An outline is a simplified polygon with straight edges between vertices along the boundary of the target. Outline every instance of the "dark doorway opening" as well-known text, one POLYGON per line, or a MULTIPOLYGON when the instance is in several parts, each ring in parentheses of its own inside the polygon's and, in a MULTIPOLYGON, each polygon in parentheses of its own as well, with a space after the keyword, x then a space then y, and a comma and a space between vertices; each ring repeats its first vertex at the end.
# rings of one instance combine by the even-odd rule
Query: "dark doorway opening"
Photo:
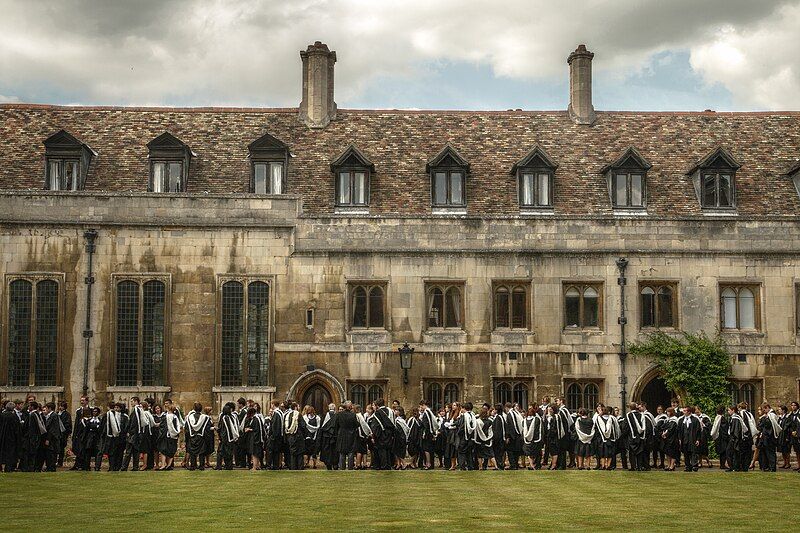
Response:
POLYGON ((649 381, 644 387, 640 396, 640 401, 645 402, 649 411, 655 414, 657 406, 662 405, 665 409, 671 405, 671 401, 674 396, 672 392, 667 387, 662 377, 656 376, 649 381))
POLYGON ((323 385, 316 383, 307 388, 303 394, 301 408, 303 408, 307 405, 311 405, 316 411, 318 415, 324 415, 327 411, 327 407, 332 401, 330 393, 323 385))

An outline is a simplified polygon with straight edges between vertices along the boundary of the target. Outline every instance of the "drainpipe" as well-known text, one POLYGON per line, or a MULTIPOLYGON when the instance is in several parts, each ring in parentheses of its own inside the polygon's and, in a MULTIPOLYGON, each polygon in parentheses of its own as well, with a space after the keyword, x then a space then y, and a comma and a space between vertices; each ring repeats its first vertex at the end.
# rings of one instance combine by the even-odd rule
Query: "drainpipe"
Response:
POLYGON ((97 236, 97 231, 93 229, 89 229, 83 234, 86 242, 86 251, 88 254, 88 272, 85 278, 86 290, 86 306, 85 327, 83 331, 84 345, 83 395, 88 395, 88 371, 89 359, 90 341, 93 336, 93 332, 91 328, 92 287, 95 281, 93 274, 93 255, 96 249, 95 243, 97 236))
POLYGON ((620 368, 619 383, 621 386, 621 393, 620 393, 622 405, 620 410, 622 415, 625 415, 627 406, 626 397, 627 393, 626 389, 627 379, 625 371, 625 365, 627 356, 625 330, 627 319, 625 315, 625 288, 627 281, 625 274, 628 263, 627 259, 621 257, 616 260, 616 265, 619 271, 618 284, 620 288, 620 315, 617 322, 620 326, 620 336, 621 338, 619 356, 620 362, 620 368))

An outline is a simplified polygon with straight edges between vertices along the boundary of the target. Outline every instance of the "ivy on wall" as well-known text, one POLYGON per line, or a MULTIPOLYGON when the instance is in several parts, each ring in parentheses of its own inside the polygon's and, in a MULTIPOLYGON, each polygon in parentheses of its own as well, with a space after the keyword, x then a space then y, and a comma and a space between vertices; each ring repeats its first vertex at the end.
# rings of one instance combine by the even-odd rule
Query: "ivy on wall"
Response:
POLYGON ((718 336, 712 339, 702 332, 696 334, 683 332, 681 336, 669 336, 659 331, 647 336, 645 340, 631 343, 628 347, 631 355, 650 358, 661 370, 666 386, 681 396, 681 405, 699 405, 704 412, 712 416, 717 406, 729 403, 728 380, 731 370, 731 357, 723 340, 718 336))

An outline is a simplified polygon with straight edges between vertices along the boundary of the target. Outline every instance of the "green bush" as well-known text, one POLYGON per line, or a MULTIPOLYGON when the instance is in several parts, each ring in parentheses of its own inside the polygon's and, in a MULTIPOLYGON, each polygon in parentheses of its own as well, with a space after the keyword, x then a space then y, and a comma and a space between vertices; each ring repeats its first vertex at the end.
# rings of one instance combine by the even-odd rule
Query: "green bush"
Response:
POLYGON ((723 340, 718 336, 711 340, 703 331, 697 334, 683 332, 679 338, 659 332, 647 336, 644 341, 631 343, 628 347, 631 355, 650 358, 662 371, 666 386, 680 395, 683 405, 699 405, 705 413, 712 417, 717 406, 729 403, 728 380, 731 370, 731 357, 723 340))

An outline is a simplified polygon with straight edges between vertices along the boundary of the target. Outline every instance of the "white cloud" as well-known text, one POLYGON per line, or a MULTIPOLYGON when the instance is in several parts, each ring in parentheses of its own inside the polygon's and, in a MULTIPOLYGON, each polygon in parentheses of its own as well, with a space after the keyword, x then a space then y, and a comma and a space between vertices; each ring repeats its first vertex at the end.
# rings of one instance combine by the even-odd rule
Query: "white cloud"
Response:
POLYGON ((58 97, 86 103, 225 105, 297 105, 300 98, 300 63, 298 51, 317 39, 327 42, 338 54, 336 100, 343 106, 356 99, 375 78, 425 77, 429 62, 467 62, 490 66, 496 77, 564 82, 567 74, 566 55, 583 41, 596 53, 595 68, 598 75, 621 77, 650 67, 652 54, 672 50, 690 50, 692 65, 711 83, 725 84, 740 105, 773 108, 797 107, 800 36, 792 24, 800 18, 800 1, 710 0, 701 4, 694 1, 567 0, 560 2, 449 0, 376 1, 372 0, 215 1, 161 0, 100 3, 88 0, 37 2, 5 0, 0 24, 0 91, 31 101, 58 97))

